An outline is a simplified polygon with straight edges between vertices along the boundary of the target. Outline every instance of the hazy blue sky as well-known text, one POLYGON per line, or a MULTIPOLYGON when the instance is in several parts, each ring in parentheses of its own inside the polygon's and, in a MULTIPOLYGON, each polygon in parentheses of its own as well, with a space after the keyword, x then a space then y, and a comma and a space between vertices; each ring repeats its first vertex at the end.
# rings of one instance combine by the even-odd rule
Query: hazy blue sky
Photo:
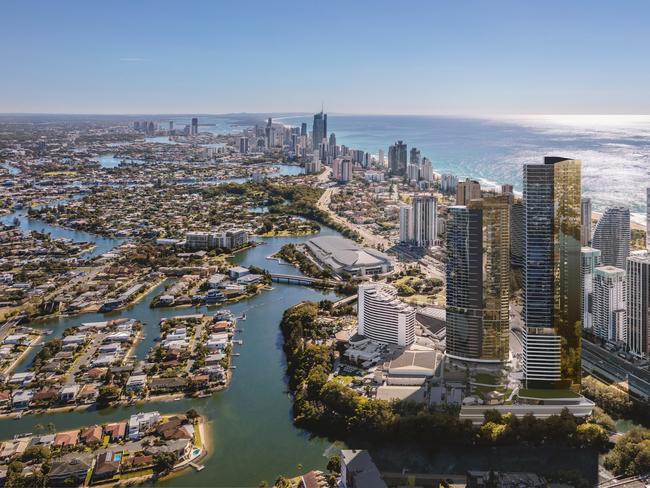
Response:
POLYGON ((650 1, 528 1, 524 0, 442 1, 246 1, 46 1, 3 1, 0 18, 0 112, 139 113, 223 113, 228 112, 315 111, 323 101, 329 112, 428 114, 564 113, 650 113, 650 1))

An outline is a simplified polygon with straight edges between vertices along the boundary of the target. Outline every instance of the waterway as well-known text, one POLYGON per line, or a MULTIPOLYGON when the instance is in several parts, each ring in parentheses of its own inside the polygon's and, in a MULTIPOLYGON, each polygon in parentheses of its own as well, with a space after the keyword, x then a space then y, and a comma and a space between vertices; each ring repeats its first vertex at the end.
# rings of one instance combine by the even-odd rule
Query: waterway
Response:
MULTIPOLYGON (((146 405, 43 415, 28 415, 19 420, 0 420, 1 438, 8 438, 18 433, 33 432, 36 425, 53 423, 58 431, 123 419, 139 411, 157 410, 163 413, 185 412, 192 407, 207 417, 213 440, 213 449, 202 472, 187 471, 183 475, 160 483, 164 486, 184 487, 207 486, 226 487, 257 486, 261 480, 273 481, 279 474, 296 474, 300 472, 298 465, 304 466, 304 470, 324 469, 333 446, 325 439, 314 437, 292 425, 291 397, 287 393, 285 362, 279 323, 285 309, 304 300, 336 299, 334 294, 295 285, 274 284, 272 290, 228 307, 237 315, 246 314, 247 319, 238 323, 241 330, 235 338, 243 340, 243 344, 234 347, 242 355, 232 358, 236 367, 230 388, 209 398, 150 403, 146 405)), ((144 324, 145 337, 136 348, 136 356, 143 359, 159 333, 158 323, 161 318, 194 313, 214 313, 216 309, 201 307, 174 309, 148 308, 152 298, 163 290, 165 284, 161 284, 144 299, 126 310, 105 314, 92 313, 37 322, 30 325, 53 330, 52 337, 60 336, 65 328, 86 322, 125 317, 139 318, 144 324)), ((285 244, 302 242, 310 237, 275 237, 260 239, 263 244, 240 253, 232 260, 235 264, 260 266, 272 272, 288 271, 287 266, 265 258, 285 244)), ((106 251, 111 243, 90 234, 78 233, 29 219, 20 212, 4 218, 12 220, 15 215, 21 220, 21 228, 50 232, 55 237, 66 237, 93 240, 106 251)), ((38 350, 36 347, 16 369, 24 372, 38 350)), ((329 228, 322 228, 321 235, 337 234, 329 228)))

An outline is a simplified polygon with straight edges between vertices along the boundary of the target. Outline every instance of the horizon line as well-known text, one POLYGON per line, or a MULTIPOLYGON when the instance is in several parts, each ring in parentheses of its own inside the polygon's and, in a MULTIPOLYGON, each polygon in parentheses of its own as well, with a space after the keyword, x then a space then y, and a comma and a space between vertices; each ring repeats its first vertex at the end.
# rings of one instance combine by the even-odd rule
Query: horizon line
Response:
MULTIPOLYGON (((241 112, 206 113, 188 112, 135 112, 131 113, 121 112, 0 112, 0 117, 7 116, 27 116, 46 115, 69 116, 123 116, 127 117, 144 116, 153 116, 160 117, 173 116, 178 117, 183 116, 206 117, 245 116, 261 116, 277 114, 282 117, 295 116, 309 116, 319 112, 298 111, 298 112, 279 111, 249 112, 241 112)), ((420 117, 445 117, 478 118, 521 117, 539 116, 552 117, 579 116, 590 117, 648 117, 650 113, 625 113, 621 112, 611 113, 572 112, 560 113, 472 113, 399 113, 359 112, 324 112, 329 115, 352 116, 397 116, 420 117)))

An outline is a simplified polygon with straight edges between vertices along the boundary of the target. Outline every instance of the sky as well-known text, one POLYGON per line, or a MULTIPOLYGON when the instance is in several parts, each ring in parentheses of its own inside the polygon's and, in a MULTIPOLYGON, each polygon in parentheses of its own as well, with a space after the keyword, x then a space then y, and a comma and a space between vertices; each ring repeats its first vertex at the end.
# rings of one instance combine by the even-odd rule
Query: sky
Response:
POLYGON ((323 102, 328 112, 367 114, 432 114, 469 115, 514 114, 650 114, 650 2, 646 0, 523 1, 519 0, 326 1, 322 2, 283 0, 279 2, 250 0, 204 1, 51 1, 9 0, 3 3, 0 19, 0 112, 73 113, 148 113, 209 114, 243 112, 315 112, 323 102))

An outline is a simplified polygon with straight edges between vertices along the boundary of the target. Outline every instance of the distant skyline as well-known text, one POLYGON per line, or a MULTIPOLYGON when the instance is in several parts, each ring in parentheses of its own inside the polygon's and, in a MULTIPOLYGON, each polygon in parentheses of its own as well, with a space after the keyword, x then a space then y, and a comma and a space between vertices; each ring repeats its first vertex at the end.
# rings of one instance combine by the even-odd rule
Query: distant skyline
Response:
POLYGON ((162 1, 68 2, 39 1, 5 2, 0 20, 3 72, 0 84, 0 113, 142 114, 313 113, 323 104, 329 113, 486 116, 512 114, 650 114, 650 67, 646 61, 650 53, 650 35, 647 30, 650 2, 643 0, 612 2, 603 0, 570 2, 472 1, 348 2, 333 0, 325 5, 293 0, 276 4, 261 1, 233 2, 195 1, 191 3, 162 1))

